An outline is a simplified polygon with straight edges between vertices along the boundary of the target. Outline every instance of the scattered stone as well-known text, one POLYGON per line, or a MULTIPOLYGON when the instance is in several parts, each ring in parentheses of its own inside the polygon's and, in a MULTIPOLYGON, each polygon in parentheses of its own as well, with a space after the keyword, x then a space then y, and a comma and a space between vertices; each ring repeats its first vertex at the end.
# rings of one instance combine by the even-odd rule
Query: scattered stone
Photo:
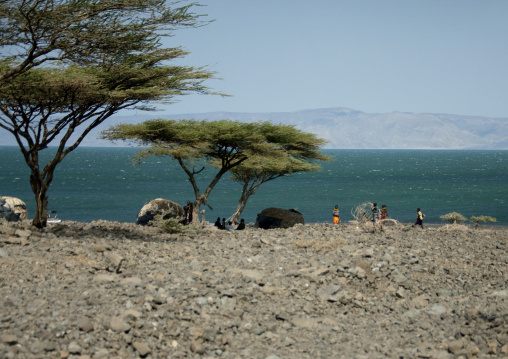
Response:
POLYGON ((338 301, 333 299, 333 296, 338 293, 341 289, 341 285, 328 285, 330 286, 323 287, 318 289, 316 293, 322 300, 331 301, 338 301))
POLYGON ((28 219, 28 215, 25 203, 21 200, 17 198, 8 196, 0 196, 0 219, 5 218, 9 222, 15 222, 22 221, 28 219))
POLYGON ((190 348, 191 352, 199 354, 204 354, 205 352, 205 350, 202 342, 198 340, 193 340, 192 339, 190 348))
POLYGON ((31 231, 27 229, 21 229, 19 228, 15 230, 15 235, 19 237, 26 238, 30 237, 32 235, 32 231, 31 231))
POLYGON ((501 353, 505 355, 508 355, 508 344, 504 344, 506 345, 503 345, 501 349, 501 353))
POLYGON ((462 350, 464 346, 464 342, 461 338, 460 340, 455 340, 448 343, 448 349, 450 353, 456 354, 461 350, 462 350))
POLYGON ((96 282, 113 282, 117 280, 117 277, 113 275, 109 274, 98 274, 93 280, 96 282))
POLYGON ((18 339, 15 335, 7 334, 3 334, 1 338, 1 342, 10 345, 14 345, 18 343, 18 339))
POLYGON ((112 319, 110 323, 110 327, 113 331, 118 332, 128 332, 131 328, 131 326, 123 320, 115 317, 115 318, 112 319))
POLYGON ((292 227, 297 224, 302 224, 305 222, 302 214, 292 209, 288 210, 279 208, 272 208, 274 207, 262 210, 257 217, 255 227, 265 229, 284 228, 288 228, 292 227))
POLYGON ((435 305, 431 307, 431 308, 428 312, 429 315, 436 315, 438 316, 447 312, 446 308, 444 306, 440 305, 435 305))
POLYGON ((81 346, 76 342, 74 341, 70 343, 67 349, 67 351, 71 354, 76 354, 78 355, 82 353, 82 350, 81 346))
POLYGON ((86 317, 82 317, 78 323, 78 328, 82 331, 87 333, 93 331, 94 329, 93 325, 90 319, 86 317))
POLYGON ((401 298, 405 298, 406 296, 406 291, 403 287, 399 287, 396 293, 397 297, 401 298))
POLYGON ((141 357, 146 357, 149 353, 150 355, 151 351, 148 345, 142 342, 133 342, 133 346, 138 352, 141 357))
POLYGON ((197 234, 163 234, 157 227, 102 221, 82 223, 64 221, 41 230, 31 228, 27 221, 11 222, 0 222, 0 357, 69 358, 195 358, 309 358, 313 357, 378 358, 495 358, 508 356, 508 332, 506 274, 508 230, 502 227, 456 232, 432 230, 418 231, 387 227, 381 232, 364 231, 354 225, 297 224, 290 228, 264 230, 251 228, 230 233, 207 228, 197 234), (17 245, 22 237, 29 245, 17 245))
POLYGON ((154 220, 156 215, 163 215, 163 219, 183 217, 184 211, 182 207, 177 203, 165 199, 160 198, 149 201, 145 204, 141 209, 137 216, 137 224, 142 225, 147 225, 154 220))

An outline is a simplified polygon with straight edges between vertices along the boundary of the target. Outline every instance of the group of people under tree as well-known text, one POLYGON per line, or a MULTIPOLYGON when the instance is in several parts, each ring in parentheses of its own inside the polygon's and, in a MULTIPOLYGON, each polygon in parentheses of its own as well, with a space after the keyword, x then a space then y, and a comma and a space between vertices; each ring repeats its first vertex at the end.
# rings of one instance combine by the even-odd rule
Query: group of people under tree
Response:
POLYGON ((242 218, 240 222, 236 228, 233 227, 233 225, 232 221, 229 221, 226 225, 226 219, 222 217, 222 222, 220 217, 217 217, 217 219, 214 224, 215 227, 222 230, 227 230, 231 231, 236 230, 244 230, 245 228, 245 220, 242 218))
MULTIPOLYGON (((213 225, 219 229, 226 230, 245 230, 245 220, 241 218, 240 222, 235 229, 231 220, 226 223, 226 219, 222 217, 222 222, 220 217, 217 217, 217 219, 213 225)), ((184 214, 185 218, 184 221, 185 225, 192 223, 193 215, 193 205, 191 201, 187 201, 187 203, 184 207, 184 214)))
MULTIPOLYGON (((387 205, 383 204, 380 212, 378 208, 377 203, 373 203, 373 205, 371 208, 371 218, 372 222, 376 223, 380 220, 384 220, 388 218, 387 205)), ((417 208, 417 219, 413 227, 420 225, 423 230, 423 218, 426 216, 422 213, 420 208, 417 208)), ((336 204, 332 213, 333 219, 333 224, 340 224, 340 212, 336 204)))

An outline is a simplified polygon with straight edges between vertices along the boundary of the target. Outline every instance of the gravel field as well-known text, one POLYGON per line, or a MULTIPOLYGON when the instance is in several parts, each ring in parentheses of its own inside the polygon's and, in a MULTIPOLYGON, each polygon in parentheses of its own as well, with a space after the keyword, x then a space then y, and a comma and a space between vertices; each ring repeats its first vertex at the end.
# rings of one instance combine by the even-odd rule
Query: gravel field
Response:
POLYGON ((488 226, 478 229, 462 226, 432 226, 424 230, 407 225, 387 226, 374 231, 351 224, 305 224, 286 229, 265 230, 249 228, 243 231, 223 231, 207 226, 199 231, 182 234, 161 233, 157 228, 105 221, 82 223, 64 221, 41 230, 30 227, 29 222, 0 224, 0 358, 259 358, 263 359, 310 358, 508 358, 508 228, 488 226))

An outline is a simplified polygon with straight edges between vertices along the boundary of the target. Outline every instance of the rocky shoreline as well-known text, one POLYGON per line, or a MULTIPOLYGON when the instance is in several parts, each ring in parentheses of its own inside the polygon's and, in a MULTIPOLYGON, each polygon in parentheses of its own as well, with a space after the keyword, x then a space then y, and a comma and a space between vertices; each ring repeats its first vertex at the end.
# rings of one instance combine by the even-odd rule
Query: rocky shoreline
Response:
POLYGON ((90 223, 62 222, 37 231, 26 221, 15 224, 4 222, 0 225, 0 358, 266 358, 508 358, 508 229, 501 227, 432 226, 423 230, 409 226, 386 226, 373 232, 350 224, 306 224, 287 229, 264 230, 248 228, 244 231, 221 231, 208 226, 200 231, 181 234, 166 234, 155 228, 126 223, 99 221, 90 223))

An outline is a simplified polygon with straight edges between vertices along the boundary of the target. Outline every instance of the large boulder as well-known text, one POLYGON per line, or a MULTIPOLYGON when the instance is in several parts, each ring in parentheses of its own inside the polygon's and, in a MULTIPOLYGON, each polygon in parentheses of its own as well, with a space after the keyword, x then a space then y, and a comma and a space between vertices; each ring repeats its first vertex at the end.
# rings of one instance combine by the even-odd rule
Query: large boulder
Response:
POLYGON ((4 218, 11 222, 19 221, 28 219, 28 215, 26 205, 23 201, 19 199, 14 197, 4 196, 0 196, 0 218, 4 218))
POLYGON ((142 225, 146 225, 153 221, 156 215, 164 214, 163 219, 174 218, 182 217, 184 214, 184 210, 179 204, 165 199, 159 198, 148 202, 144 205, 138 214, 136 223, 142 225))
POLYGON ((264 229, 281 228, 289 228, 299 223, 304 224, 305 222, 302 214, 293 209, 288 209, 275 208, 271 207, 263 210, 258 216, 256 222, 256 227, 264 229))

